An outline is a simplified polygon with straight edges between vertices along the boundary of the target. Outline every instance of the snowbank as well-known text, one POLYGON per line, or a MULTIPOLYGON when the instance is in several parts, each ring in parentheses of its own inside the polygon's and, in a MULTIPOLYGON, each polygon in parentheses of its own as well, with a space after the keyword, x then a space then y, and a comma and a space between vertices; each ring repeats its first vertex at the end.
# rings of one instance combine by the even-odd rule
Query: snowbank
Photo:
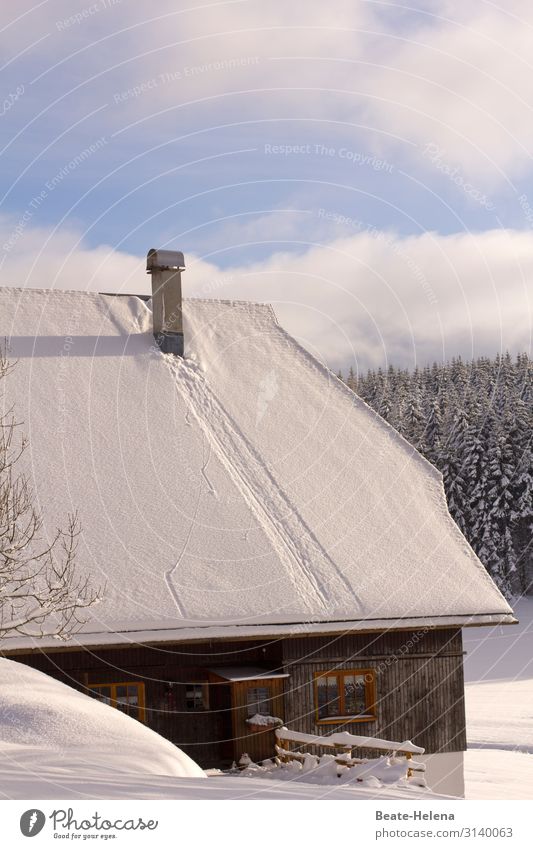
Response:
POLYGON ((423 772, 411 777, 407 776, 409 767, 420 765, 407 762, 404 758, 384 757, 374 758, 353 766, 348 766, 338 763, 339 758, 334 755, 325 754, 318 759, 307 753, 302 760, 285 763, 270 761, 259 765, 252 763, 241 773, 241 777, 286 781, 297 781, 324 786, 331 785, 346 785, 378 790, 385 787, 411 788, 409 787, 426 788, 423 772))
POLYGON ((28 795, 40 798, 61 797, 73 778, 79 783, 113 775, 134 775, 141 784, 143 776, 168 776, 174 778, 205 778, 205 773, 193 760, 173 745, 137 721, 35 670, 10 660, 0 658, 0 793, 9 798, 14 784, 23 785, 25 778, 34 782, 36 774, 41 776, 40 792, 28 795))

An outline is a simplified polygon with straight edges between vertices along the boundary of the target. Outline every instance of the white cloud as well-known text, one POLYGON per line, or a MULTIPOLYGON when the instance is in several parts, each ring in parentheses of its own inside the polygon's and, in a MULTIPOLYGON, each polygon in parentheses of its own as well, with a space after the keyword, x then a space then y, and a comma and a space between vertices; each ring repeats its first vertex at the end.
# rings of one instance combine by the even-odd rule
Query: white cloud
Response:
MULTIPOLYGON (((288 142, 288 129, 301 141, 317 129, 335 145, 339 133, 359 150, 389 156, 397 169, 400 159, 430 184, 444 176, 422 151, 428 142, 442 150, 440 162, 459 169, 478 194, 489 193, 495 181, 515 178, 530 169, 533 81, 528 50, 533 28, 533 6, 525 0, 509 0, 502 9, 493 4, 430 0, 418 6, 424 14, 389 5, 333 0, 326 5, 315 0, 199 4, 182 13, 173 0, 114 4, 61 31, 56 24, 92 4, 53 0, 45 4, 19 7, 24 17, 10 27, 7 4, 0 18, 0 42, 11 56, 47 33, 22 76, 25 59, 13 63, 15 82, 52 67, 71 53, 77 54, 27 89, 5 120, 32 115, 76 84, 88 83, 46 116, 48 125, 87 114, 107 101, 110 105, 78 128, 92 140, 105 132, 110 169, 154 143, 228 122, 243 122, 229 139, 238 148, 256 144, 262 133, 245 124, 266 120, 265 139, 272 143, 288 142), (155 78, 157 84, 131 96, 115 97, 155 78), (141 122, 111 143, 109 134, 133 121, 141 122)), ((495 231, 479 234, 399 236, 340 228, 320 217, 316 208, 328 202, 325 188, 309 188, 298 199, 280 182, 286 201, 262 199, 259 184, 257 210, 277 204, 300 211, 243 215, 249 207, 227 206, 238 217, 207 229, 205 243, 215 250, 226 245, 235 257, 237 245, 284 240, 293 244, 285 254, 278 252, 265 261, 222 270, 216 264, 189 256, 185 285, 190 294, 272 300, 283 324, 331 365, 345 364, 356 357, 362 366, 389 361, 406 364, 450 356, 530 347, 531 315, 527 289, 533 270, 531 233, 495 231)), ((113 245, 90 249, 74 224, 57 232, 33 226, 40 218, 31 214, 17 233, 19 217, 0 219, 2 284, 145 292, 144 259, 115 251, 113 245)), ((138 162, 132 183, 168 169, 168 156, 181 163, 182 153, 173 147, 168 155, 162 150, 138 162)), ((265 157, 263 164, 239 162, 239 180, 286 176, 277 159, 265 157)), ((66 136, 51 147, 52 174, 86 143, 66 136)), ((224 151, 227 139, 213 131, 190 141, 199 158, 224 151)), ((13 147, 18 158, 31 160, 45 135, 42 123, 13 147)), ((193 227, 227 212, 210 209, 209 195, 193 227)), ((167 216, 170 239, 178 226, 167 216)), ((38 176, 29 194, 45 185, 38 176)), ((126 176, 125 192, 135 188, 126 176)), ((29 211, 25 195, 20 209, 29 211)))
POLYGON ((381 51, 380 61, 392 69, 378 68, 369 76, 368 93, 386 100, 368 104, 367 112, 377 122, 423 146, 429 142, 439 143, 451 165, 461 164, 466 173, 496 180, 516 176, 531 168, 531 105, 533 101, 533 80, 530 44, 533 33, 533 6, 523 0, 512 0, 499 8, 495 4, 446 2, 431 4, 437 16, 412 28, 403 42, 391 45, 389 62, 381 51))
MULTIPOLYGON (((227 285, 220 296, 273 301, 282 324, 325 361, 335 366, 357 360, 361 365, 389 363, 404 364, 424 363, 460 354, 466 356, 492 353, 501 348, 531 350, 532 307, 530 301, 530 282, 533 271, 533 247, 529 233, 492 231, 481 234, 440 235, 432 233, 405 238, 377 231, 339 239, 299 253, 276 254, 264 263, 226 270, 227 285)), ((201 288, 205 268, 192 266, 188 282, 194 292, 201 288)))
MULTIPOLYGON (((39 46, 35 60, 44 72, 73 52, 76 54, 25 94, 28 109, 42 106, 74 85, 82 84, 77 97, 59 105, 74 117, 106 102, 110 105, 91 122, 95 135, 141 121, 124 140, 129 147, 135 139, 138 145, 219 123, 289 117, 302 121, 300 135, 308 133, 314 119, 325 121, 323 132, 333 138, 341 132, 366 139, 372 151, 387 150, 432 174, 436 169, 420 155, 426 143, 437 143, 450 166, 460 165, 466 176, 484 183, 513 178, 531 169, 531 104, 533 100, 533 78, 530 46, 533 29, 533 7, 528 0, 509 0, 501 9, 491 3, 421 2, 418 13, 380 5, 338 0, 325 4, 316 0, 258 2, 199 3, 187 12, 176 8, 175 1, 117 3, 60 32, 56 23, 92 5, 53 0, 6 29, 0 38, 19 49, 46 34, 51 34, 39 46)), ((283 137, 282 124, 276 130, 283 137)))
MULTIPOLYGON (((500 231, 444 236, 432 233, 404 238, 377 231, 363 232, 295 252, 277 253, 264 262, 224 268, 186 254, 185 293, 190 296, 246 299, 273 302, 281 324, 333 368, 356 361, 363 367, 390 362, 406 366, 449 357, 491 354, 500 349, 531 350, 532 307, 530 301, 530 282, 533 275, 533 244, 529 233, 500 231)), ((16 245, 4 257, 1 284, 130 292, 147 292, 150 284, 144 273, 144 258, 113 251, 111 247, 87 248, 76 231, 55 233, 28 227, 16 245)), ((12 231, 14 222, 2 221, 2 245, 12 231)))
POLYGON ((131 283, 134 292, 142 291, 144 266, 142 260, 104 245, 94 248, 87 247, 83 239, 83 234, 71 228, 61 230, 23 226, 20 216, 14 219, 3 215, 0 219, 0 280, 2 286, 8 286, 103 291, 128 291, 131 283))

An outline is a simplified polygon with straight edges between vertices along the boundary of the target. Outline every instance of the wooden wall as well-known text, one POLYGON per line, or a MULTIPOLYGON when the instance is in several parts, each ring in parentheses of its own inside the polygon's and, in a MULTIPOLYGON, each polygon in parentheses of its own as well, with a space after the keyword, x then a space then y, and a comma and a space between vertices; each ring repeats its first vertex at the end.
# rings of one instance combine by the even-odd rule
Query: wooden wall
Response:
POLYGON ((211 709, 207 712, 187 711, 185 705, 185 682, 208 680, 208 668, 224 666, 259 666, 272 671, 279 671, 282 651, 280 642, 255 643, 251 642, 213 643, 148 646, 134 646, 130 648, 70 651, 36 652, 26 655, 18 654, 12 659, 26 663, 82 691, 92 684, 126 681, 139 681, 145 684, 146 724, 181 748, 206 768, 233 761, 233 719, 231 707, 223 684, 211 689, 211 709), (171 702, 168 697, 168 682, 174 683, 171 702))
POLYGON ((285 715, 291 718, 290 726, 295 730, 315 734, 327 734, 341 729, 355 734, 404 741, 408 739, 431 752, 462 751, 466 748, 462 636, 460 630, 431 630, 370 635, 349 635, 327 638, 310 637, 286 640, 284 644, 284 667, 290 676, 285 695, 285 715), (377 720, 336 725, 317 723, 314 708, 312 683, 315 673, 330 668, 351 669, 373 667, 376 676, 377 720))
POLYGON ((312 686, 314 673, 333 668, 371 667, 375 669, 377 696, 377 721, 349 723, 341 727, 354 733, 400 740, 410 739, 430 752, 460 751, 466 748, 464 706, 461 632, 456 630, 427 631, 321 637, 296 637, 260 642, 239 642, 144 646, 119 649, 80 650, 61 650, 48 654, 37 652, 13 657, 82 690, 92 684, 125 681, 141 681, 145 683, 146 720, 148 725, 186 751, 205 767, 231 762, 234 756, 233 738, 235 731, 228 690, 210 688, 210 710, 206 713, 186 711, 184 682, 207 680, 206 670, 214 667, 251 665, 289 673, 291 678, 282 681, 284 692, 283 702, 277 702, 277 710, 292 729, 314 734, 334 732, 336 725, 316 725, 312 686), (174 683, 172 699, 168 697, 168 682, 174 683))

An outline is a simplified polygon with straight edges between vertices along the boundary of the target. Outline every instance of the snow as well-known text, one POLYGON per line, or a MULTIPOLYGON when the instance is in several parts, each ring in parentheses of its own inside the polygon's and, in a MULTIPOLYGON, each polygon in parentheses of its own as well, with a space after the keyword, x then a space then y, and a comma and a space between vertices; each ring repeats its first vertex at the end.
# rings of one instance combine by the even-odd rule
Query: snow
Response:
MULTIPOLYGON (((132 628, 122 631, 89 631, 89 624, 78 634, 74 641, 89 647, 123 646, 143 644, 152 641, 172 643, 197 639, 200 635, 202 640, 206 640, 230 637, 265 637, 270 638, 287 635, 322 634, 332 632, 338 633, 340 628, 343 634, 348 634, 352 631, 358 633, 365 630, 382 631, 431 627, 468 626, 474 619, 470 616, 406 618, 315 623, 303 622, 272 625, 250 625, 246 626, 229 622, 224 625, 171 628, 153 626, 145 630, 132 628)), ((6 651, 10 649, 33 648, 37 650, 48 645, 57 647, 57 640, 51 641, 45 636, 34 639, 11 637, 5 644, 6 651)), ((476 622, 482 621, 488 624, 502 622, 502 614, 474 616, 476 622)), ((96 609, 91 609, 91 620, 94 627, 96 609)))
POLYGON ((467 702, 469 714, 476 718, 469 730, 469 745, 500 749, 519 749, 533 754, 533 689, 532 680, 502 680, 497 682, 481 683, 467 687, 467 702))
POLYGON ((335 755, 326 754, 318 759, 308 754, 301 762, 294 760, 287 764, 268 762, 262 765, 252 764, 240 773, 243 777, 282 781, 301 781, 308 784, 329 785, 347 785, 355 787, 369 788, 378 791, 385 787, 428 789, 421 773, 408 779, 408 769, 412 764, 401 758, 382 757, 368 760, 363 763, 352 766, 345 766, 338 763, 335 755))
POLYGON ((0 658, 0 799, 287 799, 332 799, 375 798, 377 788, 382 799, 410 798, 442 798, 406 780, 404 768, 387 759, 378 759, 370 770, 374 775, 362 772, 359 776, 364 781, 353 787, 344 774, 339 780, 333 766, 325 759, 312 779, 301 783, 297 769, 281 770, 272 765, 268 771, 252 767, 244 774, 207 776, 186 754, 137 721, 27 666, 0 658))
MULTIPOLYGON (((365 628, 512 620, 511 611, 447 513, 441 476, 371 410, 279 327, 270 308, 264 305, 196 300, 184 301, 186 360, 163 355, 153 346, 150 309, 138 297, 109 297, 86 292, 0 289, 0 338, 7 337, 16 367, 8 381, 8 403, 14 403, 31 443, 24 457, 26 471, 44 511, 50 536, 69 511, 79 510, 83 531, 79 552, 79 568, 106 587, 104 600, 92 610, 80 641, 90 646, 153 639, 176 639, 269 633, 365 628)), ((10 648, 31 645, 31 640, 16 637, 10 648)))
POLYGON ((283 781, 272 779, 258 781, 239 776, 213 776, 206 780, 195 778, 171 779, 164 776, 149 776, 139 778, 132 774, 109 775, 83 772, 78 775, 68 773, 68 779, 53 766, 50 772, 31 773, 22 778, 18 771, 12 774, 9 770, 0 768, 0 788, 7 787, 4 798, 17 799, 99 799, 224 800, 240 800, 244 801, 263 800, 370 800, 436 800, 449 798, 418 787, 382 786, 377 793, 375 788, 360 785, 354 786, 338 783, 325 785, 293 780, 283 781))
POLYGON ((524 754, 519 751, 491 750, 473 750, 466 751, 465 758, 466 799, 479 800, 533 800, 533 767, 531 754, 524 754))
POLYGON ((513 605, 521 624, 499 628, 472 628, 464 631, 464 645, 467 652, 465 665, 468 750, 465 759, 466 797, 474 799, 533 799, 533 599, 525 598, 513 605))
POLYGON ((354 735, 347 731, 337 732, 322 736, 315 736, 290 730, 286 726, 276 730, 276 737, 283 740, 327 747, 343 746, 371 748, 396 752, 409 752, 413 754, 424 754, 424 749, 415 745, 411 741, 397 742, 377 738, 354 735))
POLYGON ((108 792, 116 793, 130 785, 140 787, 154 777, 175 781, 182 778, 206 779, 205 773, 192 759, 172 744, 130 717, 31 668, 7 659, 0 659, 0 795, 6 798, 61 798, 71 792, 106 797, 108 792))
POLYGON ((269 671, 258 667, 252 667, 231 667, 211 668, 210 671, 222 679, 233 682, 253 681, 259 679, 263 680, 282 679, 290 677, 288 673, 282 673, 269 671))
MULTIPOLYGON (((215 775, 206 781, 203 772, 170 743, 114 709, 101 704, 29 668, 7 660, 0 660, 0 793, 4 798, 37 799, 82 799, 86 798, 133 799, 363 799, 432 799, 445 798, 410 783, 385 783, 380 776, 354 784, 330 775, 326 784, 327 760, 323 771, 310 782, 308 773, 291 766, 290 770, 256 770, 255 775, 215 775), (175 777, 192 768, 197 771, 190 777, 175 777)), ((533 675, 532 671, 533 599, 516 603, 520 625, 493 628, 465 629, 467 730, 470 748, 465 757, 466 798, 471 799, 533 799, 533 675)))
POLYGON ((268 727, 275 726, 282 726, 283 722, 280 718, 268 715, 256 714, 246 720, 247 723, 251 725, 268 727))

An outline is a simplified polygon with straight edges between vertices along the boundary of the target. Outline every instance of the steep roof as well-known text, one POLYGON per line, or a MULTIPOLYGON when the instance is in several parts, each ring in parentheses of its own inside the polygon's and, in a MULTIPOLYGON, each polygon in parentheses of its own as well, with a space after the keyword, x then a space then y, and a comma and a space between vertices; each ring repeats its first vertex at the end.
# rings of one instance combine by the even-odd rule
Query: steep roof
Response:
MULTIPOLYGON (((114 297, 90 293, 0 288, 0 337, 8 338, 11 359, 19 360, 5 387, 31 442, 23 460, 51 533, 71 510, 78 509, 83 527, 78 566, 106 585, 106 593, 77 640, 85 644, 263 634, 513 621, 511 610, 448 514, 440 473, 279 326, 269 305, 207 300, 184 301, 186 359, 163 355, 154 346, 149 305, 134 296, 114 297)), ((17 637, 8 646, 30 645, 17 637)))

